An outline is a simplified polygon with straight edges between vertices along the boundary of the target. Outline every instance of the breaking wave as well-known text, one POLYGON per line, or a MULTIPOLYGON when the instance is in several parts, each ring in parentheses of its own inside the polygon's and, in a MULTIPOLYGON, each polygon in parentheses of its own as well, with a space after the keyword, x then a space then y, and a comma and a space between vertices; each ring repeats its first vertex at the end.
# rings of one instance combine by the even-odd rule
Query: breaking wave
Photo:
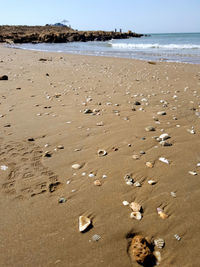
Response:
POLYGON ((139 44, 121 43, 111 43, 110 41, 110 45, 114 48, 125 49, 133 49, 131 50, 138 49, 167 49, 172 50, 179 49, 200 49, 200 45, 192 44, 168 44, 164 45, 156 43, 148 44, 139 44))

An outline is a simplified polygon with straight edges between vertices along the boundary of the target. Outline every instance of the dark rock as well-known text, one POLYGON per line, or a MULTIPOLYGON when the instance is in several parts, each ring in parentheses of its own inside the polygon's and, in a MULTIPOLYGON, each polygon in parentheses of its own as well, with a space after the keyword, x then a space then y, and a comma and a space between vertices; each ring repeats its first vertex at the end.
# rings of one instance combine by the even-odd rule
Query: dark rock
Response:
POLYGON ((135 100, 134 105, 140 105, 142 104, 138 101, 136 101, 135 100))
POLYGON ((2 75, 4 76, 0 76, 0 80, 8 80, 8 76, 6 75, 2 75))

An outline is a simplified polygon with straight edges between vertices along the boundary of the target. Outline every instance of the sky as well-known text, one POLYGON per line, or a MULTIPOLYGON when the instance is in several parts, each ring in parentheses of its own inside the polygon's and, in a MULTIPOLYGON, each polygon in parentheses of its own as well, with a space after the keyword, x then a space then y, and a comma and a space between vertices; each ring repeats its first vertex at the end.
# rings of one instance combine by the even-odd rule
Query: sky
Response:
POLYGON ((72 28, 80 30, 107 30, 122 29, 122 31, 132 30, 132 31, 140 33, 162 33, 185 32, 200 32, 200 0, 95 0, 11 0, 0 0, 1 11, 0 18, 0 25, 42 25, 60 22, 65 19, 68 20, 72 28))

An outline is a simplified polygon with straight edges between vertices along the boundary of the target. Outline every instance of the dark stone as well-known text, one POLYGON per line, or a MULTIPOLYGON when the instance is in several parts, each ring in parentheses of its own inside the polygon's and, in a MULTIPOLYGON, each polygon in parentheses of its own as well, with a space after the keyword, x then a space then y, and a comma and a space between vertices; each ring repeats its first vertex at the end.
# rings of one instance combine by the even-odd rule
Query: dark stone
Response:
POLYGON ((2 75, 4 76, 0 76, 0 80, 8 80, 8 76, 6 75, 2 75))

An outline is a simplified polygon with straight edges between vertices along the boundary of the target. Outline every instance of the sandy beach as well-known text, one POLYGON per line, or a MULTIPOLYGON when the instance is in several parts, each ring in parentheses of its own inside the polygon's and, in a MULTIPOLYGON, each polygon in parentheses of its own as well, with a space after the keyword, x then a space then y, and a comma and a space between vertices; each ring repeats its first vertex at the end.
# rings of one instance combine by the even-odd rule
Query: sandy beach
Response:
POLYGON ((7 75, 9 80, 0 80, 0 241, 0 267, 49 267, 53 266, 66 267, 124 267, 139 266, 130 256, 128 248, 131 236, 139 234, 150 240, 164 239, 164 248, 153 248, 161 254, 160 267, 199 267, 200 238, 200 196, 200 65, 160 62, 156 63, 127 59, 85 56, 20 50, 7 48, 0 46, 0 76, 7 75), (78 222, 80 215, 87 216, 92 222, 92 226, 84 233, 79 233, 78 222), (130 218, 131 210, 129 203, 138 202, 142 207, 141 212, 142 220, 130 218), (157 208, 167 215, 163 220, 159 215, 157 208), (71 167, 75 164, 80 164, 76 170, 71 167))

